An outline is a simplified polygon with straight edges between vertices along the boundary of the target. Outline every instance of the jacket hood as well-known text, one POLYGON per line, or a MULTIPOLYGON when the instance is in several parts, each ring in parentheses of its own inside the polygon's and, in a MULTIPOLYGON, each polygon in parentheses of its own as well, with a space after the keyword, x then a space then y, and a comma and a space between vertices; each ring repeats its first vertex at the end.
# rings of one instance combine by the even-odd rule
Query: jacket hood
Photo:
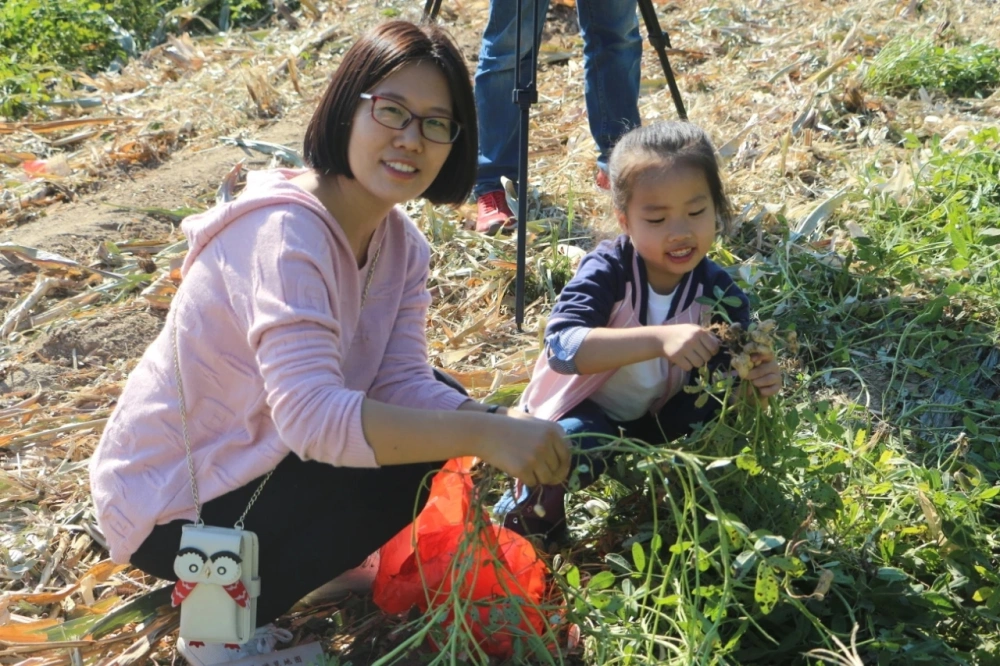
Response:
POLYGON ((204 212, 185 218, 180 227, 188 239, 189 249, 181 268, 181 276, 186 275, 198 256, 213 238, 235 220, 260 208, 289 204, 306 207, 326 219, 330 215, 318 200, 289 181, 308 170, 277 169, 265 171, 252 171, 248 173, 246 187, 239 197, 227 203, 216 206, 204 212))

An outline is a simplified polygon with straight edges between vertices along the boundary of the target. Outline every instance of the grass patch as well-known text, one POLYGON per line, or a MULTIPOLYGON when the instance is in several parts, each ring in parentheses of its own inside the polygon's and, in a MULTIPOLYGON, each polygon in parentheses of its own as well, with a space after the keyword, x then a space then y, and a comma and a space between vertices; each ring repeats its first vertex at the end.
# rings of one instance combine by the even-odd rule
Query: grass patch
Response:
POLYGON ((66 67, 79 67, 88 71, 94 71, 105 68, 120 51, 105 20, 105 14, 100 4, 84 0, 10 0, 0 7, 0 47, 9 59, 24 64, 54 64, 66 67))
POLYGON ((930 39, 916 39, 909 37, 896 37, 886 44, 873 60, 867 75, 867 83, 871 89, 891 95, 904 95, 923 88, 929 91, 939 91, 949 96, 972 97, 985 97, 1000 85, 1000 49, 983 44, 948 47, 935 45, 930 39))
POLYGON ((67 71, 78 68, 91 72, 102 70, 123 53, 106 21, 101 5, 87 0, 8 0, 0 8, 0 116, 15 117, 24 116, 32 106, 50 99, 54 92, 72 89, 72 81, 67 71))
MULTIPOLYGON (((220 26, 248 25, 273 14, 273 5, 263 0, 202 0, 193 3, 182 0, 111 0, 104 2, 89 0, 7 0, 0 4, 0 117, 21 118, 51 99, 70 94, 76 86, 71 72, 78 70, 91 74, 107 69, 116 59, 124 62, 129 56, 120 39, 131 40, 131 48, 142 50, 166 31, 217 32, 220 26)), ((293 1, 290 6, 297 9, 298 3, 293 1)))

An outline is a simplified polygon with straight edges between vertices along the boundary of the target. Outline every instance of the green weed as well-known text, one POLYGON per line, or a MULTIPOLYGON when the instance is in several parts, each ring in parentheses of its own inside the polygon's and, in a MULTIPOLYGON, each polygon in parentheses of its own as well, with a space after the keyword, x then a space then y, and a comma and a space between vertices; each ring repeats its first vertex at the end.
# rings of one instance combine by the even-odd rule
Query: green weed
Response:
POLYGON ((893 95, 904 95, 923 88, 929 91, 939 91, 950 96, 977 97, 986 96, 1000 85, 1000 49, 982 44, 948 47, 935 45, 931 40, 906 37, 897 37, 886 44, 872 62, 867 75, 867 83, 874 90, 893 95))

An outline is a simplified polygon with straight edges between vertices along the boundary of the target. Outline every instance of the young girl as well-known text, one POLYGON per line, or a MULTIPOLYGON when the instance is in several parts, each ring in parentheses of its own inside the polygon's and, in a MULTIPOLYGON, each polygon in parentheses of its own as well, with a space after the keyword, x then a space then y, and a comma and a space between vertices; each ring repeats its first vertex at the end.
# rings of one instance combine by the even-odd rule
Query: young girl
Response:
POLYGON ((569 473, 569 452, 558 424, 480 405, 434 376, 427 360, 425 330, 428 305, 429 245, 398 204, 421 196, 435 203, 463 203, 475 176, 477 134, 473 94, 463 57, 440 29, 397 21, 383 24, 359 40, 343 58, 306 131, 304 153, 310 169, 251 173, 243 196, 183 222, 190 249, 182 269, 183 279, 165 326, 130 377, 91 462, 91 484, 98 517, 115 562, 127 562, 155 576, 173 580, 183 526, 200 516, 207 526, 229 527, 241 520, 259 538, 258 632, 244 645, 178 643, 179 652, 195 665, 209 665, 273 650, 276 639, 291 636, 269 624, 303 596, 360 563, 409 523, 424 499, 422 481, 448 458, 473 454, 533 484, 559 484, 569 473))
MULTIPOLYGON (((623 234, 613 242, 604 242, 582 260, 577 273, 562 292, 546 327, 545 348, 521 401, 522 408, 533 416, 560 422, 567 434, 596 433, 626 436, 656 445, 690 432, 692 425, 710 419, 718 405, 712 401, 700 409, 694 403, 698 396, 682 391, 695 369, 708 365, 710 372, 729 363, 717 337, 700 325, 707 306, 696 301, 703 294, 713 298, 716 288, 739 299, 739 307, 726 307, 731 321, 749 325, 749 301, 725 271, 706 257, 719 228, 728 226, 731 214, 711 143, 701 129, 686 122, 665 122, 633 129, 616 145, 609 163, 614 211, 623 234)), ((551 538, 565 529, 564 487, 556 485, 525 489, 532 483, 526 482, 516 504, 508 494, 495 509, 505 516, 505 525, 524 534, 541 534, 551 538)), ((763 399, 780 391, 781 375, 773 357, 757 355, 748 379, 763 399)), ((593 455, 585 460, 591 470, 579 478, 583 487, 604 470, 605 462, 593 455)), ((606 444, 608 440, 587 436, 576 443, 585 449, 606 444)))

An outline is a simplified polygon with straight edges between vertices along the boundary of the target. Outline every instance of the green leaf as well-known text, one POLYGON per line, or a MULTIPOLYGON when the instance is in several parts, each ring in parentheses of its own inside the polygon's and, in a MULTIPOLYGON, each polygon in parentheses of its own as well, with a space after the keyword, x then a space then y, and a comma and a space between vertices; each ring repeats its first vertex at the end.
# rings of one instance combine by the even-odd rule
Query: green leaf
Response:
POLYGON ((969 258, 969 249, 965 238, 955 221, 955 215, 949 214, 949 218, 952 218, 946 228, 953 246, 960 258, 965 259, 969 258))
POLYGON ((926 592, 919 597, 920 601, 925 602, 928 606, 949 614, 954 612, 956 606, 960 605, 960 602, 954 602, 947 596, 943 594, 935 592, 926 592))
POLYGON ((973 596, 973 600, 977 602, 982 603, 987 602, 991 598, 994 593, 994 589, 989 587, 981 587, 974 592, 973 596))
POLYGON ((944 308, 948 303, 948 298, 943 296, 939 296, 928 303, 924 311, 916 317, 915 323, 922 324, 930 323, 940 321, 944 308))
POLYGON ((761 562, 757 570, 757 576, 754 589, 754 598, 763 614, 768 615, 777 603, 779 595, 779 588, 778 581, 771 568, 766 562, 761 562))
POLYGON ((575 566, 573 566, 566 572, 565 577, 567 584, 576 589, 579 589, 581 585, 580 570, 575 566))
POLYGON ((712 561, 709 552, 700 546, 697 549, 695 556, 696 565, 699 571, 706 572, 711 567, 712 561))
POLYGON ((717 585, 703 585, 692 590, 691 594, 696 597, 709 598, 716 598, 722 595, 723 588, 717 585))
POLYGON ((742 305, 742 301, 737 297, 733 296, 729 296, 722 299, 722 303, 730 307, 736 308, 742 305))
POLYGON ((908 580, 909 576, 905 572, 900 569, 892 567, 880 567, 875 576, 880 579, 892 582, 896 582, 908 580))
POLYGON ((674 554, 678 554, 679 555, 690 549, 694 544, 692 541, 682 541, 674 544, 669 547, 669 551, 674 554))
POLYGON ((982 501, 987 501, 992 499, 997 496, 1000 492, 1000 486, 992 486, 983 492, 978 494, 975 499, 982 501))
POLYGON ((589 581, 588 588, 590 590, 603 590, 612 586, 615 581, 615 575, 609 571, 602 571, 597 574, 589 581))
POLYGON ((785 543, 786 539, 782 536, 767 534, 754 534, 757 538, 753 549, 760 551, 768 551, 781 546, 785 543))
POLYGON ((806 568, 804 563, 797 558, 786 557, 782 556, 772 556, 767 558, 766 562, 773 567, 790 574, 795 577, 800 577, 806 573, 806 568))
POLYGON ((632 557, 637 571, 645 571, 646 563, 646 559, 644 551, 642 547, 639 543, 633 543, 632 548, 632 557))
POLYGON ((755 476, 763 472, 763 468, 759 465, 755 456, 750 453, 742 453, 736 457, 736 463, 738 468, 749 473, 751 476, 755 476))
POLYGON ((612 602, 612 596, 605 593, 592 594, 588 599, 592 606, 598 610, 606 608, 612 602))
POLYGON ((605 556, 605 560, 614 566, 620 568, 623 573, 632 573, 632 566, 626 558, 617 553, 609 553, 605 556))
POLYGON ((751 550, 741 552, 734 561, 733 566, 734 577, 738 579, 740 578, 751 569, 760 556, 755 552, 751 550))
POLYGON ((965 548, 976 548, 977 544, 976 535, 964 524, 953 520, 947 519, 942 522, 942 531, 949 541, 958 546, 965 548))

